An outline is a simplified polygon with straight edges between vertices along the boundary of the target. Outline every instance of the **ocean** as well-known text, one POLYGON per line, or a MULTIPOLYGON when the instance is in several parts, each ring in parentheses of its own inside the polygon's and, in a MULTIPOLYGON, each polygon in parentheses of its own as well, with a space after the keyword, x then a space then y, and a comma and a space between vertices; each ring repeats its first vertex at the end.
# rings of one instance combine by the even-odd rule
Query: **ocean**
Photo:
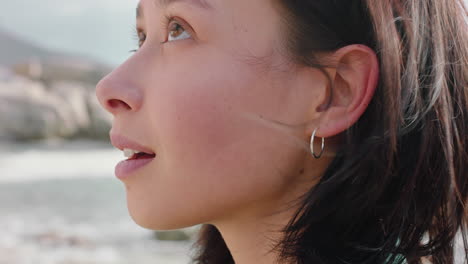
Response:
POLYGON ((128 213, 126 206, 124 185, 113 176, 113 167, 118 161, 123 159, 122 153, 105 143, 86 141, 65 142, 60 140, 48 142, 23 144, 0 143, 0 264, 150 264, 180 264, 189 262, 189 258, 191 242, 158 241, 153 238, 153 232, 140 227, 133 222, 128 213))

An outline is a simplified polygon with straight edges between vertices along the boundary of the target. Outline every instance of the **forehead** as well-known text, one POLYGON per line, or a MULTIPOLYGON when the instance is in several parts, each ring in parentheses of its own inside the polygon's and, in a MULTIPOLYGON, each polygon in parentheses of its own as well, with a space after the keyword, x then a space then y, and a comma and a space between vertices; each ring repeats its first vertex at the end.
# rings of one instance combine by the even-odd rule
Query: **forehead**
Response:
MULTIPOLYGON (((280 56, 280 53, 276 51, 283 48, 283 34, 279 34, 282 27, 283 20, 280 11, 273 0, 140 0, 138 12, 140 13, 140 18, 137 18, 137 25, 152 32, 157 32, 161 30, 160 25, 156 23, 152 23, 151 17, 156 18, 161 16, 172 8, 182 10, 178 15, 183 15, 196 29, 198 41, 222 47, 222 50, 233 50, 235 54, 240 54, 240 56, 250 58, 259 56, 267 58, 274 54, 280 56)), ((174 13, 168 12, 169 15, 175 15, 174 13)))
POLYGON ((172 4, 177 3, 183 3, 202 9, 210 9, 213 7, 205 0, 151 0, 143 1, 143 0, 139 2, 139 3, 136 10, 136 14, 137 18, 142 16, 143 14, 143 10, 144 6, 143 2, 147 2, 153 4, 154 4, 161 8, 166 8, 172 4))

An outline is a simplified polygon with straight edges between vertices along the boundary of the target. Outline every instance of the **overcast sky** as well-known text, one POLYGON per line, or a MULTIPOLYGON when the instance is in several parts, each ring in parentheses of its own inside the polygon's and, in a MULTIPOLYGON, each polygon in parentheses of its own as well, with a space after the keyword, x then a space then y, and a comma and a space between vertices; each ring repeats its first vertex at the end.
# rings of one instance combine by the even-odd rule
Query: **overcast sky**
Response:
POLYGON ((133 36, 133 29, 135 25, 135 10, 138 0, 2 0, 0 12, 0 27, 6 28, 7 30, 50 49, 54 49, 89 55, 103 62, 116 65, 124 61, 129 55, 128 51, 134 48, 136 43, 133 36))
POLYGON ((0 26, 48 48, 81 53, 89 55, 112 65, 117 65, 124 61, 129 55, 128 51, 135 48, 136 44, 134 37, 133 30, 135 23, 135 10, 138 0, 1 0, 0 19, 0 26))

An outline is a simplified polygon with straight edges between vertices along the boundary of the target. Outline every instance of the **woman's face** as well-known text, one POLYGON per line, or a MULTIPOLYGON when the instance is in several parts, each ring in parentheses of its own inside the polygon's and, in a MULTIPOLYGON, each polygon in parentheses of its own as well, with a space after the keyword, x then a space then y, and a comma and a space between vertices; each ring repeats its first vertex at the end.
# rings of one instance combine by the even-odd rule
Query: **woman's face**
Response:
MULTIPOLYGON (((211 0, 141 0, 137 20, 142 45, 135 54, 98 84, 97 93, 100 102, 114 117, 111 138, 122 136, 156 153, 156 157, 147 164, 121 178, 126 187, 128 206, 132 218, 142 226, 154 229, 172 229, 203 223, 211 223, 253 214, 269 214, 286 197, 299 186, 300 172, 308 155, 299 144, 301 140, 307 145, 308 136, 302 131, 280 124, 296 125, 306 122, 311 103, 317 96, 311 87, 302 87, 295 77, 301 75, 299 68, 288 62, 281 45, 284 37, 280 32, 280 15, 269 0, 239 0, 233 1, 211 0)), ((315 75, 309 73, 309 78, 316 78, 317 83, 327 81, 317 70, 315 75)))

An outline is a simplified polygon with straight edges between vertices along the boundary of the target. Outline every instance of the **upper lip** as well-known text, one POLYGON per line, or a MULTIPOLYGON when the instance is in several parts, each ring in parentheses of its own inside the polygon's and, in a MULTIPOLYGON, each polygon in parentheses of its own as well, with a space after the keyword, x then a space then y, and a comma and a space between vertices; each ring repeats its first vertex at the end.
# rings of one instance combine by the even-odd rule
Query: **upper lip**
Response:
POLYGON ((127 149, 131 149, 136 151, 141 152, 152 155, 155 154, 152 150, 142 145, 123 136, 118 134, 112 133, 110 133, 110 139, 113 146, 121 150, 127 149))

